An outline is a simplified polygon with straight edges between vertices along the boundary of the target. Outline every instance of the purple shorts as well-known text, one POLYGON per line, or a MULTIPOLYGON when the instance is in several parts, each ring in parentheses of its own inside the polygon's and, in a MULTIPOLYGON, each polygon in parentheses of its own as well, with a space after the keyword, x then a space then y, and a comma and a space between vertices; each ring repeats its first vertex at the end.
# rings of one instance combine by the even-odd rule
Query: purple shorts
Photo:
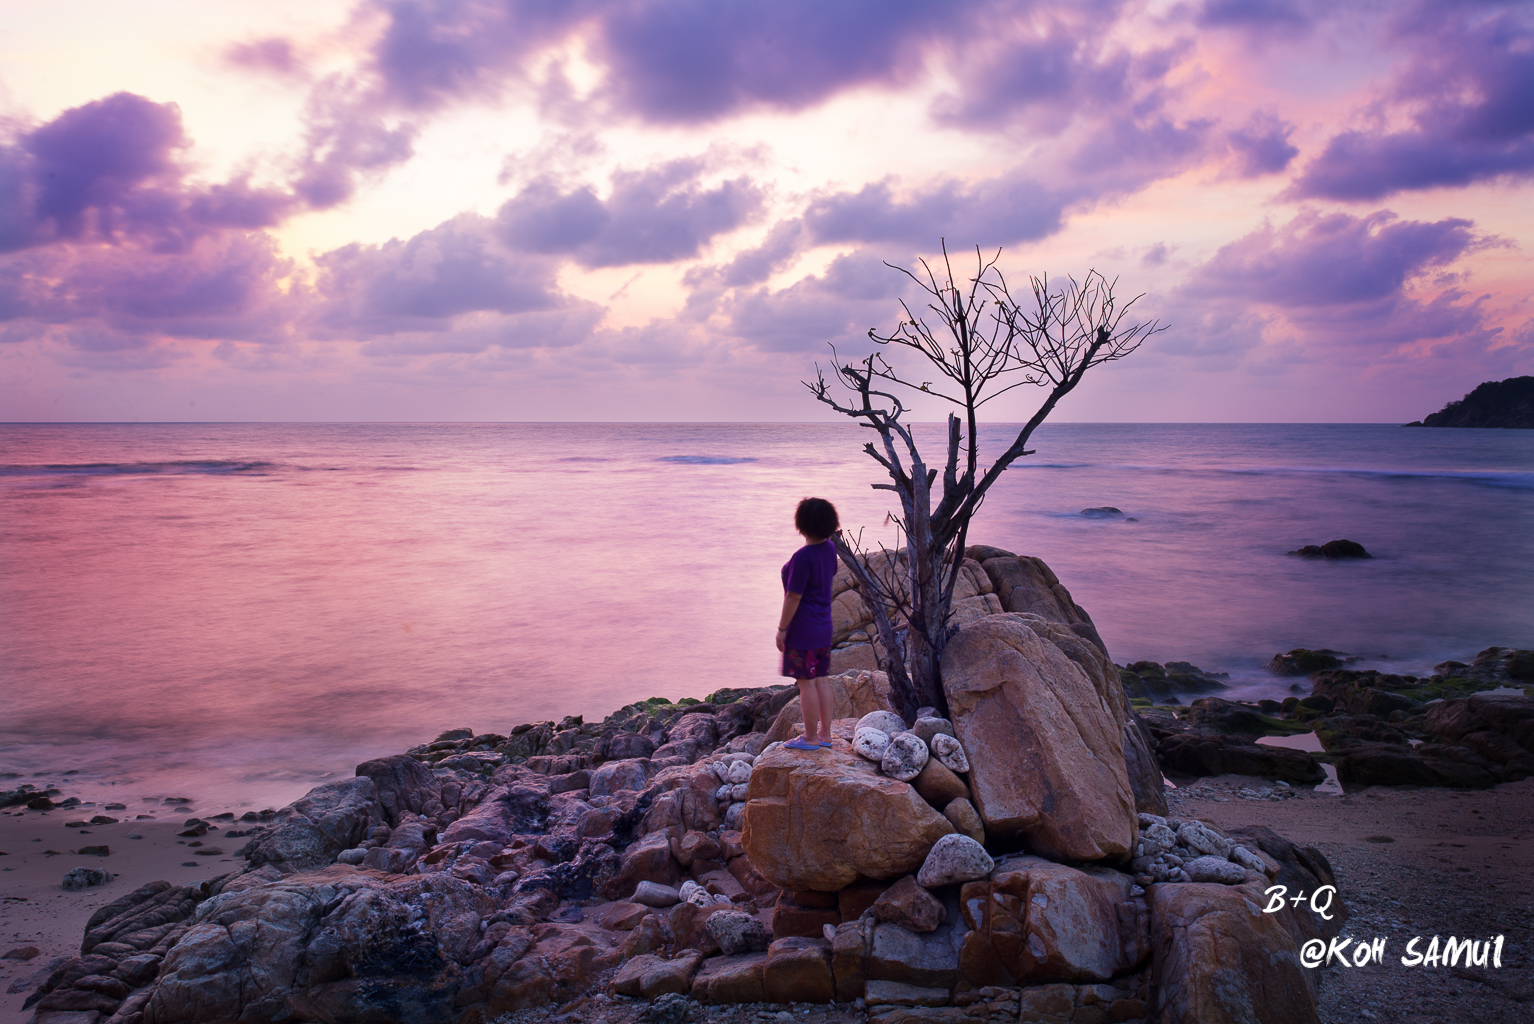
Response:
POLYGON ((822 677, 829 675, 829 667, 831 647, 812 650, 802 650, 787 648, 783 651, 782 675, 798 679, 822 677))

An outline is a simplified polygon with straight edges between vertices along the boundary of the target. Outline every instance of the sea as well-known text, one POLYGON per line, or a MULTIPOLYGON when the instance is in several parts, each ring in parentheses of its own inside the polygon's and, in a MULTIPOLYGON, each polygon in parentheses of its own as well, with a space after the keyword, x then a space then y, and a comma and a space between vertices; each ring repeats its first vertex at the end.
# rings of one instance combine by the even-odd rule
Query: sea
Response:
MULTIPOLYGON (((861 450, 874 435, 851 424, 33 424, 0 426, 0 774, 0 787, 50 784, 92 801, 190 799, 198 809, 278 807, 367 759, 401 751, 453 727, 504 733, 517 723, 606 714, 631 701, 780 682, 773 636, 781 600, 780 567, 800 543, 791 515, 802 496, 826 496, 866 547, 897 540, 879 466, 861 450)), ((1285 697, 1294 683, 1263 668, 1273 654, 1300 646, 1349 652, 1360 666, 1421 674, 1492 645, 1534 647, 1534 430, 1410 429, 1394 425, 1046 424, 985 499, 969 540, 1043 558, 1094 620, 1116 662, 1181 660, 1227 676, 1234 698, 1285 697), (1359 541, 1370 560, 1301 559, 1285 552, 1335 539, 1359 541), (1105 506, 1123 516, 1082 515, 1105 506)), ((1016 424, 982 427, 979 454, 993 458, 1014 438, 1016 424)), ((941 428, 923 423, 916 435, 936 459, 941 428)))

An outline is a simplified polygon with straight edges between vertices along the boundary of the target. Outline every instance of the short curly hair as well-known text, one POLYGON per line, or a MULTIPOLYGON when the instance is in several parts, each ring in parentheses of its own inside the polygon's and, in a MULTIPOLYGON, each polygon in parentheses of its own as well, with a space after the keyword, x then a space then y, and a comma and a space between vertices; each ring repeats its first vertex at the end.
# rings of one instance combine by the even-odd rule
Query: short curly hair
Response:
POLYGON ((828 538, 837 532, 840 526, 838 514, 834 506, 827 500, 815 496, 802 499, 795 511, 794 522, 797 530, 809 537, 828 538))

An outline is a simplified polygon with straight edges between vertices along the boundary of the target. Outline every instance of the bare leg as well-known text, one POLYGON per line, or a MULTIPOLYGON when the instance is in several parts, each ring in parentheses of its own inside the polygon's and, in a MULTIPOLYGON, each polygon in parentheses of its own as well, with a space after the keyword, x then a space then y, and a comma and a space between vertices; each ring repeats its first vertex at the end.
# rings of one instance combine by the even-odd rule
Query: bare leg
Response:
POLYGON ((834 703, 832 689, 825 677, 815 679, 820 726, 819 740, 825 742, 831 742, 831 726, 834 716, 834 703))
POLYGON ((796 679, 800 694, 801 710, 804 728, 804 738, 806 742, 815 742, 819 718, 819 703, 817 697, 818 681, 814 679, 796 679))

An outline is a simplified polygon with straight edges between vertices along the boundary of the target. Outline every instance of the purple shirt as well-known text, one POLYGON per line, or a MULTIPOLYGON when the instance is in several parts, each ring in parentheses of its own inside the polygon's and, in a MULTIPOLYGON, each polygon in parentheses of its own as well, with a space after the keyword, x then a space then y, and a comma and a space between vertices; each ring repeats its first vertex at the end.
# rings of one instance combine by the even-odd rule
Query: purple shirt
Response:
POLYGON ((784 591, 802 594, 802 598, 787 631, 785 646, 798 650, 817 650, 831 646, 833 635, 831 612, 832 582, 837 570, 837 553, 833 542, 829 540, 821 543, 802 546, 781 569, 784 591))

